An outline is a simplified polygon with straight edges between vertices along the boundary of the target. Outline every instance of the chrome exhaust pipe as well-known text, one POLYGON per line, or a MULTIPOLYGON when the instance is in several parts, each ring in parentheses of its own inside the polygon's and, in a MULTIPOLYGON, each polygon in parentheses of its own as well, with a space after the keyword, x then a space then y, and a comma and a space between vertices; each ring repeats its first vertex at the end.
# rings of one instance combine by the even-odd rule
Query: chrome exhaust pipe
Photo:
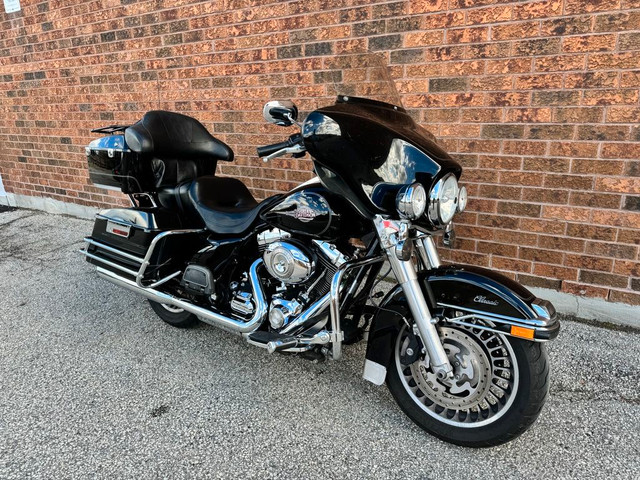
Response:
POLYGON ((187 301, 149 287, 141 287, 134 281, 122 277, 110 271, 96 266, 97 273, 100 277, 112 283, 142 295, 154 301, 178 307, 199 317, 204 322, 238 334, 249 333, 255 330, 265 320, 268 310, 268 306, 265 299, 257 269, 262 263, 262 258, 254 262, 251 266, 249 274, 251 282, 253 297, 256 303, 256 309, 252 317, 247 321, 240 320, 225 316, 208 309, 195 305, 187 301))

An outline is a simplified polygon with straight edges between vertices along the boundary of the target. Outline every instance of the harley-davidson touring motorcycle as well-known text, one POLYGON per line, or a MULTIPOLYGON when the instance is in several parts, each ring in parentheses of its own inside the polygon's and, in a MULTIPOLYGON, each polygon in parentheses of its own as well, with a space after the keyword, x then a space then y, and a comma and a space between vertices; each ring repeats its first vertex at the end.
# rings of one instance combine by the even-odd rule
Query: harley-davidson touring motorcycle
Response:
POLYGON ((494 271, 473 266, 441 264, 434 238, 441 234, 449 245, 454 241, 452 220, 467 204, 466 189, 458 184, 462 169, 405 110, 385 67, 367 58, 355 59, 336 57, 327 72, 336 84, 337 101, 309 112, 299 123, 297 107, 290 101, 268 101, 263 110, 266 121, 282 126, 295 126, 299 130, 283 142, 256 148, 259 156, 267 160, 286 155, 310 155, 316 176, 289 192, 257 201, 240 179, 216 176, 216 162, 233 162, 234 152, 194 118, 164 111, 149 111, 133 126, 112 126, 93 130, 106 135, 86 146, 91 181, 97 186, 119 189, 131 198, 132 207, 101 210, 83 252, 101 278, 146 297, 155 313, 171 326, 188 327, 202 321, 242 336, 249 343, 270 353, 292 354, 316 361, 341 359, 344 345, 367 339, 363 378, 379 386, 385 382, 401 409, 421 428, 446 441, 465 446, 481 447, 502 444, 524 432, 536 419, 548 394, 548 360, 543 342, 556 338, 560 327, 553 306, 509 278, 494 271), (378 286, 388 268, 396 281, 383 298, 378 286))

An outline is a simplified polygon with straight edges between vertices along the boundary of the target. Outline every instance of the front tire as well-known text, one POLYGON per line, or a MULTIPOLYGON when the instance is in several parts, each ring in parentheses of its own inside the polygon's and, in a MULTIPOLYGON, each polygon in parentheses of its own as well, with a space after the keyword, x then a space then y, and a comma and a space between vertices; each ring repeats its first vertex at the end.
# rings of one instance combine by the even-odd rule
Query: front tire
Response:
POLYGON ((511 441, 529 428, 539 415, 548 393, 548 358, 543 344, 508 337, 483 330, 451 325, 439 327, 440 336, 454 370, 455 378, 444 383, 431 372, 425 354, 411 365, 403 365, 401 359, 406 357, 409 336, 406 326, 401 330, 396 340, 394 352, 387 370, 387 385, 401 409, 420 427, 437 437, 448 442, 467 447, 490 447, 511 441))
POLYGON ((195 326, 199 320, 195 315, 180 308, 165 304, 163 304, 150 300, 149 299, 149 304, 155 312, 163 321, 176 328, 189 328, 195 326))

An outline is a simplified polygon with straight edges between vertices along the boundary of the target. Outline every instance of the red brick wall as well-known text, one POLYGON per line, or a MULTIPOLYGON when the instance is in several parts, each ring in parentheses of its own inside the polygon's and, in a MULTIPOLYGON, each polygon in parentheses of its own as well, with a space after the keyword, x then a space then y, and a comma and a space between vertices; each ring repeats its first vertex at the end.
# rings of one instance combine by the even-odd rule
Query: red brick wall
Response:
POLYGON ((310 177, 310 160, 281 159, 264 166, 255 156, 254 146, 281 139, 285 131, 263 123, 260 106, 270 98, 293 98, 307 111, 325 91, 312 74, 328 55, 367 47, 385 53, 391 64, 406 106, 466 167, 463 179, 471 191, 470 209, 457 220, 461 248, 446 254, 449 259, 494 267, 508 272, 525 283, 640 305, 640 127, 640 0, 553 0, 531 1, 463 0, 365 1, 361 0, 249 1, 22 0, 23 12, 0 15, 0 171, 8 191, 91 205, 122 201, 88 184, 82 148, 92 137, 88 129, 104 124, 135 121, 144 111, 158 107, 193 114, 237 151, 237 162, 221 169, 223 174, 243 176, 259 198, 289 188, 310 177))

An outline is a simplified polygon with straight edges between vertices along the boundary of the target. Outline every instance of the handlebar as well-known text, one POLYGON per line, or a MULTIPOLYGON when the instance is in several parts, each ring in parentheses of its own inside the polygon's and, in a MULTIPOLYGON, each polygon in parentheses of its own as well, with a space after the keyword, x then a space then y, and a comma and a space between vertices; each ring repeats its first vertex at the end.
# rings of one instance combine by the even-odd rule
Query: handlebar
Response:
POLYGON ((288 153, 296 153, 303 152, 302 139, 302 135, 298 133, 290 136, 288 140, 275 144, 257 147, 257 153, 259 157, 273 157, 288 153))

